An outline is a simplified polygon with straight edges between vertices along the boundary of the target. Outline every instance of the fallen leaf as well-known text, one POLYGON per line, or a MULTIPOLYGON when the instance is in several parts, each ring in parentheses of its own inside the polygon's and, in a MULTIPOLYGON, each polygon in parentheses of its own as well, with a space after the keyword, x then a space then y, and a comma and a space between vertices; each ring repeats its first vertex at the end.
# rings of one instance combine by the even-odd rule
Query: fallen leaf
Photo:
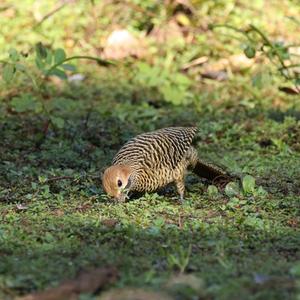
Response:
POLYGON ((297 228, 299 227, 299 220, 295 218, 291 218, 293 219, 289 219, 287 222, 287 223, 290 227, 297 228))
POLYGON ((142 42, 141 38, 138 38, 134 36, 128 31, 124 29, 119 29, 113 31, 108 37, 104 46, 103 54, 103 58, 108 59, 113 59, 118 60, 126 58, 131 56, 140 58, 146 55, 146 49, 142 42))
POLYGON ((21 204, 17 204, 16 206, 17 210, 24 210, 28 209, 28 206, 21 204))
POLYGON ((206 77, 209 78, 219 80, 218 77, 222 76, 222 80, 224 80, 224 73, 229 70, 232 72, 238 72, 249 68, 253 65, 256 60, 247 58, 244 54, 239 54, 237 55, 232 55, 227 58, 223 58, 215 62, 210 63, 206 63, 203 67, 202 76, 206 75, 207 73, 206 77), (218 74, 222 74, 223 75, 218 75, 218 74))
POLYGON ((215 80, 220 81, 224 81, 228 79, 228 75, 226 71, 206 71, 208 72, 204 72, 200 75, 204 78, 212 79, 215 80))
POLYGON ((175 20, 172 20, 167 23, 159 26, 155 26, 151 32, 150 32, 149 36, 154 39, 156 43, 161 44, 169 43, 170 42, 174 42, 174 40, 184 39, 183 31, 182 30, 175 20))
POLYGON ((55 209, 53 212, 54 215, 59 217, 64 215, 64 211, 61 209, 55 209))
POLYGON ((68 81, 74 83, 74 84, 78 84, 84 80, 85 79, 85 75, 81 74, 77 73, 79 74, 75 74, 68 77, 68 81))
POLYGON ((189 62, 185 64, 180 68, 183 70, 187 70, 193 67, 198 66, 207 62, 208 61, 208 57, 207 56, 203 56, 201 57, 200 57, 189 62))
POLYGON ((118 222, 118 220, 116 219, 105 219, 101 221, 101 224, 107 227, 112 228, 116 226, 118 222))
POLYGON ((200 278, 192 274, 179 274, 170 278, 166 285, 166 288, 170 289, 174 289, 176 285, 177 286, 181 286, 181 285, 190 287, 191 288, 197 292, 200 293, 204 290, 204 281, 200 278))
POLYGON ((73 300, 78 299, 80 293, 94 293, 101 288, 105 287, 104 286, 113 282, 117 279, 117 270, 112 267, 108 267, 104 268, 99 268, 92 270, 83 272, 78 275, 78 277, 72 280, 68 280, 62 283, 58 287, 50 288, 44 291, 30 294, 22 297, 17 298, 17 300, 73 300))
POLYGON ((148 291, 141 289, 128 289, 122 288, 124 289, 116 289, 106 292, 102 295, 101 296, 96 298, 98 300, 172 300, 172 298, 164 293, 158 292, 148 291))
POLYGON ((11 18, 9 19, 15 18, 16 13, 16 9, 12 7, 7 7, 7 10, 4 6, 4 10, 1 14, 3 18, 11 18))
POLYGON ((287 94, 293 95, 297 95, 300 94, 300 89, 293 87, 279 87, 279 90, 287 94))

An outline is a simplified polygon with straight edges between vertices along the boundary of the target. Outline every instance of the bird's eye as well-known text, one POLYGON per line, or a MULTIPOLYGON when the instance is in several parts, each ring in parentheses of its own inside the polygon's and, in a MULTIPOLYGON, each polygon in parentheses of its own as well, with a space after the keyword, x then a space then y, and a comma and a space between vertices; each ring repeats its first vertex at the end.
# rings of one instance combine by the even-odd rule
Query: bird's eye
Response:
POLYGON ((120 187, 122 186, 122 181, 120 180, 119 179, 117 183, 119 188, 120 187))

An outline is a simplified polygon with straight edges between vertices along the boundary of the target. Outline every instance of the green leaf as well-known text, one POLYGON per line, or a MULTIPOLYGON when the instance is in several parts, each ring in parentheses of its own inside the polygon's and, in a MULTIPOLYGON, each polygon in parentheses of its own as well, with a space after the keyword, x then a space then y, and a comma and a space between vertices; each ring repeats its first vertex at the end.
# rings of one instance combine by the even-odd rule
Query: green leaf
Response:
POLYGON ((258 72, 257 75, 256 73, 252 79, 252 82, 253 86, 258 88, 260 89, 267 85, 270 85, 272 80, 272 78, 269 73, 265 72, 258 72))
POLYGON ((44 46, 40 41, 39 43, 37 43, 35 47, 36 53, 36 55, 42 59, 45 59, 47 56, 47 48, 45 47, 44 46))
POLYGON ((244 221, 244 225, 258 229, 263 229, 265 224, 263 220, 254 216, 250 216, 252 215, 248 216, 247 216, 244 221))
POLYGON ((10 59, 14 62, 17 62, 19 59, 19 55, 16 49, 12 48, 9 50, 9 55, 10 59))
POLYGON ((54 54, 55 60, 55 64, 60 63, 66 59, 66 55, 64 50, 61 48, 59 48, 55 50, 54 54))
POLYGON ((191 80, 186 76, 180 73, 175 73, 177 74, 174 74, 171 78, 174 83, 185 87, 191 85, 191 80))
POLYGON ((161 85, 163 81, 165 81, 164 71, 161 67, 153 66, 153 67, 146 63, 141 62, 137 64, 137 70, 138 68, 137 76, 136 76, 139 82, 143 84, 147 84, 147 86, 154 87, 161 85))
POLYGON ((186 91, 181 89, 174 85, 171 85, 167 83, 167 84, 162 85, 159 89, 162 94, 167 102, 170 102, 175 105, 179 105, 185 102, 186 92, 186 91))
POLYGON ((68 79, 67 78, 67 76, 65 72, 64 71, 57 68, 53 70, 48 74, 51 75, 56 76, 64 80, 68 79))
POLYGON ((250 59, 255 57, 256 53, 256 52, 255 48, 250 45, 249 45, 245 48, 244 53, 246 56, 247 57, 250 59))
POLYGON ((265 196, 269 193, 261 186, 259 186, 256 193, 258 194, 256 195, 265 196))
POLYGON ((276 48, 277 52, 276 50, 278 56, 283 60, 290 59, 290 56, 288 47, 285 46, 283 42, 276 42, 272 45, 276 48))
POLYGON ((64 119, 63 119, 59 117, 51 116, 51 119, 50 117, 52 124, 53 122, 53 125, 59 128, 63 128, 64 126, 64 119))
POLYGON ((49 103, 48 109, 54 110, 69 111, 74 111, 78 106, 78 102, 68 98, 58 97, 56 97, 50 101, 52 103, 49 103))
POLYGON ((16 70, 21 71, 25 71, 26 70, 26 66, 22 64, 18 63, 16 63, 15 66, 16 70))
POLYGON ((252 83, 254 87, 261 88, 264 86, 263 81, 263 76, 261 72, 257 73, 252 79, 252 83))
POLYGON ((207 191, 209 195, 210 196, 214 196, 218 195, 219 191, 218 193, 218 188, 214 185, 209 185, 207 191))
POLYGON ((49 232, 46 232, 43 236, 44 241, 47 241, 45 242, 50 243, 54 241, 55 239, 53 235, 49 232))
POLYGON ((41 104, 34 98, 29 94, 25 94, 23 95, 18 97, 14 97, 11 102, 10 104, 16 112, 23 113, 21 112, 35 111, 39 111, 41 108, 41 104))
POLYGON ((71 64, 63 64, 59 66, 65 70, 71 71, 75 71, 76 70, 76 66, 75 66, 71 64))
POLYGON ((161 228, 165 223, 165 219, 161 217, 157 218, 157 219, 153 221, 154 225, 154 226, 159 227, 161 228))
POLYGON ((48 49, 47 48, 47 53, 46 60, 45 61, 47 65, 52 65, 53 57, 52 52, 48 49))
POLYGON ((47 177, 40 175, 42 176, 38 176, 38 179, 40 183, 45 183, 47 181, 47 177))
POLYGON ((231 199, 230 197, 230 201, 226 204, 226 207, 234 210, 240 203, 239 199, 236 197, 232 197, 231 199))
POLYGON ((239 187, 237 183, 233 182, 230 182, 226 185, 225 190, 225 194, 229 197, 231 197, 239 195, 239 187))
POLYGON ((45 64, 39 56, 37 56, 35 60, 35 63, 38 69, 43 71, 45 68, 45 64))
POLYGON ((243 191, 246 193, 252 194, 254 192, 255 188, 255 178, 249 175, 246 175, 243 179, 242 181, 243 191))
POLYGON ((36 190, 38 186, 36 182, 31 182, 31 185, 32 189, 36 190))
POLYGON ((290 270, 290 273, 294 276, 298 278, 300 278, 300 262, 296 262, 292 267, 290 270))
POLYGON ((2 76, 4 80, 4 81, 9 82, 11 81, 14 75, 15 71, 15 66, 12 64, 6 64, 3 69, 2 72, 2 76))

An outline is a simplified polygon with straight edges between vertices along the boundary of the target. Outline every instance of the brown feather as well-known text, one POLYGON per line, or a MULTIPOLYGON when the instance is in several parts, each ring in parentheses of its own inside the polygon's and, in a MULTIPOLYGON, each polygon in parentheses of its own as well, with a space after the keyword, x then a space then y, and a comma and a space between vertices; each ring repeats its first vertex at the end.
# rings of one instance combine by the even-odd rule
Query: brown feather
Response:
POLYGON ((138 135, 127 142, 119 151, 113 159, 113 165, 104 172, 103 181, 103 187, 108 194, 118 199, 124 197, 123 189, 127 187, 130 191, 143 192, 151 192, 163 187, 172 182, 176 184, 177 189, 182 200, 185 188, 184 183, 185 172, 189 168, 198 175, 213 181, 221 177, 226 177, 227 173, 212 165, 201 161, 196 150, 192 145, 193 140, 197 131, 196 127, 170 127, 138 135), (117 185, 118 179, 122 181, 122 188, 117 185))

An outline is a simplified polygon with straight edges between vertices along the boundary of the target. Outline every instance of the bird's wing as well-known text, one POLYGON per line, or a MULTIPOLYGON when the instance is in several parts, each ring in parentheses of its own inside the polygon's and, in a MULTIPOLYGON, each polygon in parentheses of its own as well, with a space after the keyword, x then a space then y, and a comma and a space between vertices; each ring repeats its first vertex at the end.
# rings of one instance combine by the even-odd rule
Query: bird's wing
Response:
POLYGON ((162 167, 175 168, 182 159, 187 150, 190 148, 192 141, 196 133, 197 129, 196 127, 171 127, 141 134, 130 140, 121 148, 113 160, 113 164, 129 164, 138 166, 141 165, 151 168, 158 168, 162 167))

